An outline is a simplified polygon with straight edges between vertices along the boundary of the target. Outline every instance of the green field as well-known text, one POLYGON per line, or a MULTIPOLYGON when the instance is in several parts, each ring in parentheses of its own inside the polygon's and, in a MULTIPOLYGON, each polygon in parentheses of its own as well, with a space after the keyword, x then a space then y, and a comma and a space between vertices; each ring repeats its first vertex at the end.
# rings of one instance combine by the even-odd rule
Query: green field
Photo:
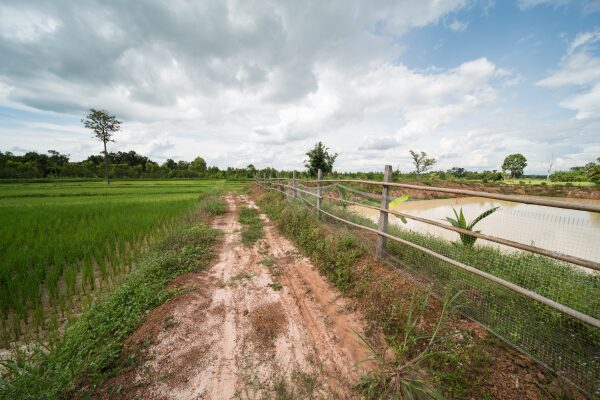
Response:
POLYGON ((524 178, 520 179, 508 179, 501 182, 508 184, 512 184, 541 185, 546 184, 550 186, 567 186, 590 187, 598 186, 591 182, 556 182, 548 181, 544 179, 537 179, 524 178))
POLYGON ((0 183, 0 308, 0 332, 4 346, 23 336, 30 338, 42 331, 58 327, 59 318, 69 316, 71 310, 80 308, 78 303, 114 282, 128 272, 132 259, 151 243, 165 235, 181 216, 193 210, 200 195, 243 187, 244 183, 210 180, 168 181, 115 181, 109 186, 101 182, 0 183))

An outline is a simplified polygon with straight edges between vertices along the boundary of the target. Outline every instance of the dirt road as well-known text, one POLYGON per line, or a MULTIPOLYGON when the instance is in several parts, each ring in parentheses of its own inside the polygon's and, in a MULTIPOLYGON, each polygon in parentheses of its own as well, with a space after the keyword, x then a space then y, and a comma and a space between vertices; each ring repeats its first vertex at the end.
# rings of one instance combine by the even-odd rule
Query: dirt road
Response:
POLYGON ((104 398, 182 399, 281 398, 352 398, 351 387, 367 364, 355 365, 368 356, 354 331, 362 332, 363 325, 358 315, 352 312, 350 305, 317 271, 308 260, 300 255, 294 245, 280 235, 263 214, 265 238, 250 247, 240 242, 240 225, 237 221, 237 212, 242 205, 255 206, 246 196, 226 196, 230 211, 214 220, 213 225, 225 233, 217 263, 209 270, 179 277, 170 285, 184 292, 153 311, 142 326, 129 338, 125 349, 132 353, 143 349, 144 361, 108 382, 98 396, 104 398))

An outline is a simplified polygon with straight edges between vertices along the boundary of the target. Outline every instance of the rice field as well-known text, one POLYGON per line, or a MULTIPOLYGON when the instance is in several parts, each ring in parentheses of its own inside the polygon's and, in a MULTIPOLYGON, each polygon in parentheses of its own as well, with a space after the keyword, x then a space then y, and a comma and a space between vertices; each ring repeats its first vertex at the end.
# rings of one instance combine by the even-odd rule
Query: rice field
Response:
POLYGON ((153 241, 159 239, 183 215, 194 209, 198 198, 202 193, 217 192, 240 187, 244 184, 214 181, 116 181, 109 186, 98 182, 15 183, 0 184, 0 322, 1 348, 18 339, 36 339, 43 333, 57 331, 62 322, 89 300, 128 272, 133 258, 153 241))

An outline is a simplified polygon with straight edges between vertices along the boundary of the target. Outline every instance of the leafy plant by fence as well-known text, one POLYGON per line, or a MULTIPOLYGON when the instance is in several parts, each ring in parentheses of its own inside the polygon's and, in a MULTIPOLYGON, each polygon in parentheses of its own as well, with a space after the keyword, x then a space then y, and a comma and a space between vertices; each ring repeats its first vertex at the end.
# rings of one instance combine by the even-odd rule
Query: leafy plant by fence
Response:
MULTIPOLYGON (((541 247, 521 239, 520 231, 504 238, 492 236, 481 226, 482 232, 473 231, 465 219, 464 226, 435 221, 400 210, 387 210, 388 199, 385 190, 379 195, 372 185, 386 185, 381 182, 355 182, 332 180, 288 183, 280 180, 259 181, 262 185, 281 192, 318 213, 324 222, 341 230, 353 232, 368 250, 380 255, 381 259, 417 281, 430 286, 439 297, 461 293, 461 313, 479 322, 494 334, 565 378, 589 394, 600 394, 600 277, 598 260, 593 257, 585 258, 570 254, 564 243, 541 247), (382 231, 381 219, 389 214, 400 219, 382 231), (423 231, 402 223, 407 220, 435 229, 423 231), (440 234, 449 232, 456 236, 450 239, 440 234), (469 237, 467 246, 462 237, 469 237)), ((541 225, 547 222, 554 209, 542 206, 554 205, 569 210, 571 204, 535 199, 522 199, 536 205, 526 206, 525 214, 540 215, 537 220, 541 225)), ((557 220, 576 235, 582 235, 586 226, 577 213, 586 212, 597 215, 597 206, 574 203, 575 216, 557 220)), ((516 212, 503 208, 483 213, 486 223, 507 225, 516 212)), ((493 194, 486 197, 501 197, 505 200, 519 201, 519 199, 493 194)), ((448 205, 444 213, 449 216, 451 209, 448 205)), ((482 225, 484 217, 474 219, 482 225)), ((425 191, 437 188, 420 187, 425 191)), ((529 217, 528 223, 537 221, 529 217)))

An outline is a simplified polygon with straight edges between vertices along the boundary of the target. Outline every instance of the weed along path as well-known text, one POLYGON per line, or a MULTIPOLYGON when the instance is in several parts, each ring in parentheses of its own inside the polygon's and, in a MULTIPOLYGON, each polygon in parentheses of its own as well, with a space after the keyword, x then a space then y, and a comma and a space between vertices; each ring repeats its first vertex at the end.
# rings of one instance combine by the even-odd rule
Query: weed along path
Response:
POLYGON ((311 263, 299 253, 293 244, 281 236, 264 215, 253 212, 262 223, 262 237, 253 243, 242 243, 242 234, 247 225, 238 223, 239 212, 245 208, 257 209, 249 197, 228 195, 226 199, 229 205, 229 212, 214 219, 213 226, 224 232, 219 258, 212 269, 179 277, 169 285, 182 293, 151 312, 144 323, 125 343, 125 352, 128 356, 121 374, 109 380, 95 394, 96 398, 187 399, 324 398, 353 398, 352 385, 369 364, 355 364, 368 357, 355 332, 362 333, 363 323, 347 301, 322 277, 311 263))

